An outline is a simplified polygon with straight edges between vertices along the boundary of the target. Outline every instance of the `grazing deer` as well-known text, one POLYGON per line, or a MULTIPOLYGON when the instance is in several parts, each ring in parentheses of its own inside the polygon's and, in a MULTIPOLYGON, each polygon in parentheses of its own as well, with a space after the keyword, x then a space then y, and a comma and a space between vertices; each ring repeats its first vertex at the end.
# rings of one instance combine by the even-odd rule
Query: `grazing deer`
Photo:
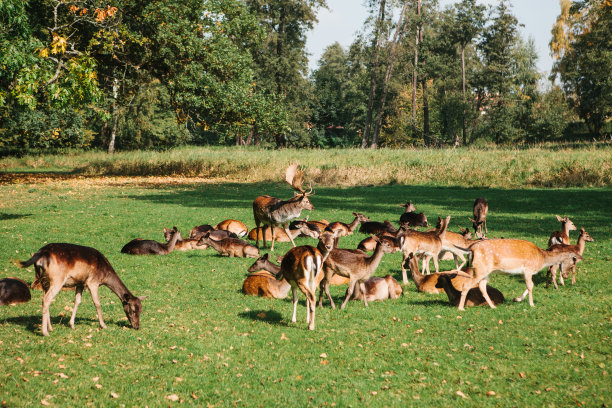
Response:
MULTIPOLYGON (((329 281, 334 274, 346 277, 350 279, 348 290, 344 301, 341 306, 343 310, 352 295, 357 285, 359 285, 357 289, 365 293, 365 287, 364 282, 374 273, 381 261, 384 253, 391 253, 393 250, 393 246, 388 240, 381 240, 376 237, 379 242, 371 257, 361 251, 333 248, 329 253, 327 258, 324 262, 323 267, 324 277, 320 285, 319 305, 322 306, 323 293, 324 291, 330 302, 332 309, 336 307, 329 291, 329 281)), ((367 297, 362 298, 366 307, 368 306, 367 297)))
MULTIPOLYGON (((383 234, 378 236, 382 240, 389 240, 393 246, 393 252, 397 252, 402 249, 403 241, 403 236, 396 237, 392 235, 383 234)), ((361 241, 358 245, 357 249, 365 252, 369 252, 374 251, 377 245, 377 241, 372 237, 368 237, 361 241)))
MULTIPOLYGON (((390 299, 398 299, 403 293, 403 289, 395 279, 390 275, 386 275, 385 277, 372 277, 364 282, 366 296, 368 302, 390 299)), ((353 300, 363 300, 363 294, 361 290, 355 290, 350 299, 353 300)))
POLYGON ((420 272, 416 256, 410 256, 404 263, 408 263, 409 268, 411 271, 412 278, 419 292, 434 294, 443 293, 445 289, 436 287, 438 279, 441 275, 447 275, 451 273, 454 275, 452 279, 453 285, 456 287, 461 287, 461 282, 466 279, 471 279, 470 273, 472 272, 471 268, 465 268, 459 273, 456 271, 441 272, 427 275, 424 275, 420 272))
POLYGON ((0 280, 0 305, 11 305, 28 302, 31 298, 31 294, 27 283, 20 279, 16 278, 4 278, 0 280))
POLYGON ((405 212, 401 215, 399 221, 400 227, 408 228, 420 226, 423 227, 427 227, 428 225, 427 218, 423 212, 419 213, 416 213, 416 207, 410 202, 405 203, 399 206, 405 208, 405 212))
POLYGON ((242 257, 259 258, 259 252, 258 248, 238 238, 227 238, 217 241, 210 238, 210 233, 206 233, 199 241, 199 245, 205 244, 216 250, 221 256, 238 257, 242 257))
POLYGON ((325 229, 335 233, 337 238, 345 236, 351 235, 360 223, 368 222, 370 219, 362 214, 353 212, 352 214, 356 217, 354 219, 351 223, 347 224, 339 221, 330 223, 325 229))
MULTIPOLYGON (((190 238, 186 240, 183 240, 182 235, 177 230, 176 234, 178 237, 173 250, 181 251, 185 251, 195 249, 201 249, 203 250, 207 248, 207 245, 198 245, 199 240, 190 238)), ((174 234, 174 230, 163 227, 163 231, 164 237, 167 243, 171 241, 174 234)))
POLYGON ((200 239, 206 232, 210 232, 215 230, 213 226, 207 224, 203 224, 195 227, 190 231, 189 238, 192 239, 200 239))
POLYGON ((239 237, 243 237, 248 233, 248 229, 245 224, 240 221, 233 219, 229 219, 222 221, 215 226, 215 230, 225 230, 231 232, 235 234, 239 237))
MULTIPOLYGON (((593 238, 582 227, 576 245, 557 244, 550 246, 548 250, 559 251, 575 252, 582 256, 584 251, 586 242, 594 242, 593 238)), ((575 284, 576 267, 577 259, 575 262, 572 260, 568 260, 558 264, 552 265, 547 272, 552 275, 552 280, 555 289, 558 289, 556 278, 557 269, 560 267, 561 271, 559 278, 560 278, 560 282, 564 287, 564 276, 569 277, 569 270, 571 267, 572 275, 572 285, 575 284)), ((548 274, 546 287, 549 287, 548 274)))
POLYGON ((296 322, 296 315, 298 299, 297 289, 299 288, 306 297, 308 330, 314 330, 315 324, 316 296, 315 296, 317 277, 320 273, 323 261, 323 256, 318 249, 307 245, 292 248, 285 254, 281 263, 281 269, 279 274, 287 280, 291 286, 293 297, 293 311, 292 322, 296 322))
POLYGON ((531 242, 517 239, 493 239, 479 241, 466 248, 459 248, 467 253, 471 253, 472 267, 474 271, 472 279, 466 280, 463 284, 461 298, 457 309, 463 311, 468 291, 476 284, 478 284, 482 294, 491 308, 495 308, 486 291, 486 286, 489 274, 494 271, 504 272, 511 274, 522 274, 525 278, 527 289, 521 296, 513 299, 518 302, 522 301, 528 294, 530 306, 534 306, 532 293, 533 285, 532 277, 543 268, 574 258, 583 259, 577 251, 566 251, 554 249, 547 251, 541 249, 531 242))
POLYGON ((446 219, 441 221, 441 229, 425 232, 416 231, 408 229, 403 229, 402 235, 404 238, 402 249, 403 256, 402 265, 402 277, 404 285, 408 283, 407 273, 405 265, 408 258, 411 254, 424 254, 423 267, 423 272, 430 273, 429 264, 429 260, 433 258, 436 273, 440 271, 438 261, 439 255, 443 248, 442 242, 445 238, 447 228, 450 221, 450 215, 446 219))
MULTIPOLYGON (((462 292, 456 289, 452 281, 456 276, 456 274, 441 274, 438 278, 435 287, 445 291, 449 299, 449 301, 452 306, 456 306, 459 304, 462 294, 462 292)), ((473 288, 468 291, 465 302, 465 306, 477 306, 486 305, 487 301, 479 289, 473 288)), ((505 299, 502 293, 498 290, 486 284, 486 291, 490 300, 496 305, 503 303, 505 299)))
POLYGON ((475 200, 473 208, 473 213, 474 219, 467 217, 473 224, 474 231, 477 238, 484 238, 486 233, 489 233, 486 224, 486 219, 488 211, 488 204, 485 198, 480 197, 475 200), (483 225, 484 227, 484 234, 483 231, 483 225))
POLYGON ((100 326, 106 328, 102 316, 98 294, 99 285, 105 285, 118 296, 121 301, 128 320, 134 329, 139 329, 140 315, 142 310, 141 301, 144 297, 135 297, 127 288, 120 279, 106 258, 94 248, 66 243, 52 243, 44 246, 40 249, 28 260, 20 263, 21 268, 34 265, 37 279, 41 282, 44 291, 42 305, 42 334, 47 337, 52 329, 49 309, 51 303, 63 286, 75 286, 75 303, 69 323, 70 327, 74 329, 75 318, 85 284, 88 288, 96 308, 100 326))
POLYGON ((362 223, 360 227, 359 232, 369 234, 379 235, 384 234, 396 235, 398 233, 398 229, 394 226, 388 221, 386 220, 382 223, 374 221, 370 221, 362 223))
POLYGON ((562 226, 561 231, 554 231, 551 235, 548 242, 549 247, 553 245, 560 244, 570 245, 569 232, 577 229, 573 222, 566 216, 562 218, 556 214, 557 221, 561 222, 562 226))
POLYGON ((121 249, 121 253, 136 255, 164 255, 173 251, 180 236, 176 227, 172 229, 173 236, 167 244, 162 244, 153 240, 147 240, 138 238, 133 240, 128 243, 121 249))
MULTIPOLYGON (((300 216, 302 210, 313 210, 314 208, 308 197, 313 195, 312 190, 308 192, 304 191, 302 187, 303 179, 303 171, 297 171, 298 165, 294 164, 287 168, 286 173, 286 180, 296 192, 293 198, 285 201, 267 195, 257 197, 253 203, 253 212, 256 226, 258 229, 261 224, 270 226, 272 230, 271 250, 273 251, 275 236, 275 230, 271 227, 281 225, 292 242, 293 247, 296 246, 288 228, 290 221, 300 216)), ((260 233, 256 233, 256 246, 259 247, 259 241, 260 233)), ((264 249, 266 246, 266 240, 263 241, 264 249)))

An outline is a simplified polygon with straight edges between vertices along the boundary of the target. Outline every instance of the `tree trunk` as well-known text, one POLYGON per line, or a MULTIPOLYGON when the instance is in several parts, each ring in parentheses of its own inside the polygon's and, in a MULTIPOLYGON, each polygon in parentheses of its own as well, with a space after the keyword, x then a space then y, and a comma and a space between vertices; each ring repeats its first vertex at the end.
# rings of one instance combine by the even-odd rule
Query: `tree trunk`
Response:
POLYGON ((461 52, 462 74, 462 82, 463 104, 462 126, 463 144, 466 145, 467 143, 467 133, 466 112, 465 108, 466 104, 466 87, 465 64, 465 46, 461 43, 461 52))
MULTIPOLYGON (((417 26, 417 31, 415 37, 415 48, 413 68, 413 79, 412 102, 412 117, 413 123, 416 123, 416 101, 417 79, 418 55, 418 47, 420 35, 420 26, 417 26)), ((421 0, 417 0, 417 15, 419 19, 421 15, 421 0)))
POLYGON ((427 90, 427 81, 423 79, 422 83, 423 95, 423 138, 426 145, 431 145, 430 134, 430 123, 428 99, 427 90))
POLYGON ((395 59, 395 52, 397 44, 404 30, 404 26, 403 22, 405 13, 410 0, 406 0, 399 17, 398 23, 391 46, 384 79, 383 82, 383 89, 381 97, 381 105, 377 113, 376 118, 375 128, 372 141, 371 148, 376 149, 378 145, 380 130, 382 123, 382 118, 386 102, 386 96, 387 94, 389 81, 391 77, 395 59))
POLYGON ((108 151, 109 154, 114 154, 115 150, 116 134, 117 130, 118 118, 118 109, 117 102, 118 94, 119 82, 116 77, 113 81, 113 90, 112 119, 112 123, 111 134, 109 142, 108 151))
POLYGON ((380 7, 376 24, 376 30, 372 45, 373 47, 373 64, 371 76, 371 81, 365 127, 362 137, 361 149, 367 147, 370 132, 373 110, 377 79, 379 59, 379 51, 381 38, 381 34, 384 20, 386 0, 381 0, 380 7))

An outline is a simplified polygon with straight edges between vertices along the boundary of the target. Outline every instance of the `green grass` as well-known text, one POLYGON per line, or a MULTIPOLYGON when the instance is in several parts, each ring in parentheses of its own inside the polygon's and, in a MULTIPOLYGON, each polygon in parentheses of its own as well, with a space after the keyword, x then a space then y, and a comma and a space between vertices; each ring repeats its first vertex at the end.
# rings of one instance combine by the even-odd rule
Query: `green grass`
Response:
MULTIPOLYGON (((411 282, 401 299, 371 303, 367 309, 359 302, 351 302, 344 311, 317 308, 315 332, 307 331, 304 297, 301 293, 297 324, 291 324, 292 302, 243 296, 239 291, 251 260, 218 257, 211 251, 174 252, 166 256, 128 256, 118 250, 134 237, 162 240, 162 227, 176 225, 184 234, 195 225, 236 218, 253 227, 251 201, 259 194, 289 197, 289 187, 278 183, 170 184, 88 178, 0 186, 0 264, 3 276, 17 276, 31 283, 34 271, 19 269, 12 261, 23 260, 47 242, 69 242, 96 247, 104 254, 133 293, 146 296, 139 332, 129 328, 118 297, 104 287, 100 292, 103 314, 109 328, 100 331, 90 295, 85 292, 74 331, 67 326, 75 294, 61 291, 50 308, 54 330, 47 339, 40 334, 42 292, 36 291, 28 304, 0 308, 0 402, 8 407, 38 405, 44 400, 54 406, 166 406, 176 404, 166 397, 176 395, 187 404, 221 406, 475 406, 609 406, 612 400, 610 369, 612 315, 610 290, 612 237, 609 226, 612 190, 604 189, 478 189, 405 185, 334 187, 316 185, 311 218, 350 221, 352 211, 360 211, 375 220, 397 221, 402 210, 396 205, 411 199, 432 220, 438 215, 451 215, 451 231, 467 225, 474 197, 485 196, 490 204, 488 223, 490 235, 526 239, 545 247, 549 234, 560 227, 553 215, 567 215, 596 240, 588 244, 574 286, 544 289, 544 272, 535 277, 534 306, 509 302, 495 309, 471 308, 461 313, 448 305, 445 296, 418 294, 411 282)), ((523 293, 523 279, 497 274, 489 281, 509 299, 523 293)), ((400 279, 400 254, 385 255, 376 275, 390 274, 400 279)), ((341 246, 355 247, 364 236, 358 233, 341 241, 341 246)), ((339 302, 346 288, 333 286, 332 295, 339 302)), ((291 245, 277 244, 276 254, 283 254, 291 245)), ((315 243, 300 237, 297 245, 315 243)), ((444 262, 442 267, 450 269, 452 262, 444 262)))

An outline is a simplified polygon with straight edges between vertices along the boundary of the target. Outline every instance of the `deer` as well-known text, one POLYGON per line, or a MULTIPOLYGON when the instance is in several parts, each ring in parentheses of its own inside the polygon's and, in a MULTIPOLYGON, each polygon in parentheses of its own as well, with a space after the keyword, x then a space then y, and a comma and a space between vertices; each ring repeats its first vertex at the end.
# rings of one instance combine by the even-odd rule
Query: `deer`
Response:
MULTIPOLYGON (((403 289, 395 279, 390 275, 386 275, 385 277, 372 277, 364 282, 366 296, 368 302, 390 299, 398 299, 403 293, 403 289)), ((361 290, 357 291, 355 290, 349 300, 363 300, 363 294, 361 290)))
POLYGON ((217 224, 214 228, 216 230, 225 230, 233 233, 237 235, 237 237, 243 237, 248 233, 248 229, 245 224, 240 221, 233 219, 227 219, 217 224))
POLYGON ((411 254, 425 254, 423 262, 423 271, 430 274, 429 264, 429 260, 433 258, 436 273, 439 273, 439 265, 438 261, 439 255, 443 248, 442 242, 445 238, 447 228, 450 221, 450 215, 445 220, 441 220, 441 227, 440 229, 427 232, 423 232, 402 228, 404 240, 402 248, 403 257, 402 264, 402 278, 404 284, 408 284, 407 272, 405 267, 406 261, 411 254))
POLYGON ((27 283, 18 278, 10 277, 6 278, 0 279, 0 305, 13 305, 30 301, 31 297, 30 290, 27 283))
POLYGON ((318 249, 308 245, 291 248, 284 256, 280 267, 280 271, 277 277, 281 276, 289 282, 292 291, 293 299, 293 311, 292 322, 296 323, 296 317, 298 298, 297 290, 299 288, 306 297, 308 330, 315 330, 315 321, 316 299, 315 295, 317 276, 320 274, 323 262, 323 256, 318 249))
POLYGON ((358 225, 361 223, 369 222, 370 220, 369 218, 360 213, 353 212, 354 220, 348 224, 338 221, 330 223, 325 229, 335 233, 337 238, 350 235, 354 232, 358 225))
POLYGON ((553 245, 560 244, 570 245, 569 232, 577 229, 573 222, 567 217, 561 217, 556 215, 557 220, 560 222, 562 226, 561 231, 554 231, 551 235, 548 242, 549 247, 553 245))
POLYGON ((428 225, 427 218, 423 212, 419 213, 416 213, 416 207, 410 202, 405 203, 399 206, 405 208, 405 212, 401 215, 399 221, 400 227, 408 228, 421 226, 422 227, 427 227, 428 225))
POLYGON ((283 299, 288 295, 291 286, 286 279, 277 280, 276 275, 280 274, 281 266, 273 263, 269 260, 269 254, 266 253, 255 261, 248 269, 251 274, 247 276, 243 284, 242 290, 244 294, 270 298, 283 299))
POLYGON ((485 238, 485 234, 489 232, 486 225, 486 219, 488 211, 488 204, 485 198, 480 197, 475 200, 473 208, 473 213, 474 219, 467 217, 473 224, 474 231, 477 238, 485 238), (484 234, 483 231, 483 225, 484 227, 484 234))
MULTIPOLYGON (((204 250, 209 246, 205 245, 198 245, 199 240, 190 238, 186 240, 183 240, 182 235, 177 230, 176 234, 178 237, 173 250, 181 251, 185 251, 195 249, 200 249, 204 250)), ((167 243, 171 241, 174 234, 174 230, 163 227, 163 231, 164 237, 167 243)))
POLYGON ((81 302, 82 295, 85 285, 89 290, 94 304, 96 308, 100 327, 105 329, 106 325, 103 320, 98 293, 99 285, 105 285, 118 296, 122 303, 124 311, 132 327, 138 331, 140 324, 140 317, 142 310, 141 302, 146 296, 137 297, 132 294, 118 276, 105 256, 95 249, 90 247, 67 243, 50 243, 41 248, 26 261, 18 262, 22 268, 34 265, 37 279, 41 282, 43 288, 42 313, 42 336, 49 336, 49 332, 53 330, 50 318, 50 305, 55 297, 64 286, 75 286, 75 302, 69 325, 73 330, 78 307, 81 302))
POLYGON ((289 234, 283 229, 276 227, 272 227, 274 234, 264 227, 258 227, 251 230, 248 235, 248 238, 255 241, 259 236, 263 236, 264 241, 272 241, 272 235, 274 235, 274 240, 277 242, 287 242, 292 241, 299 236, 305 236, 317 239, 319 238, 320 230, 311 229, 305 221, 293 221, 294 229, 289 229, 289 234))
POLYGON ((227 238, 217 241, 210 238, 210 233, 207 233, 199 240, 198 245, 202 245, 204 244, 209 246, 216 250, 221 256, 236 257, 243 257, 256 258, 260 257, 258 248, 238 238, 227 238))
MULTIPOLYGON (((335 310, 335 304, 329 292, 329 281, 334 274, 346 277, 350 279, 347 293, 341 307, 342 311, 345 307, 356 288, 365 294, 365 286, 364 282, 374 273, 381 261, 384 254, 393 252, 393 245, 387 240, 381 240, 377 237, 374 238, 378 240, 378 244, 373 254, 369 256, 361 251, 357 250, 350 250, 334 248, 330 250, 327 257, 324 261, 323 268, 324 276, 320 284, 319 306, 322 306, 323 293, 324 291, 330 302, 331 308, 335 310)), ((368 308, 367 296, 363 297, 364 305, 368 308)))
MULTIPOLYGON (((253 211, 256 227, 258 228, 263 224, 264 226, 268 225, 272 231, 272 241, 270 250, 273 251, 275 239, 275 233, 274 226, 282 226, 285 232, 290 239, 293 247, 296 247, 295 243, 288 228, 289 223, 294 219, 299 217, 302 210, 314 210, 314 207, 308 198, 313 195, 312 189, 307 192, 302 188, 303 180, 303 171, 298 171, 298 164, 294 164, 287 167, 285 181, 294 189, 295 193, 294 197, 285 201, 266 195, 257 197, 253 203, 253 211)), ((257 232, 256 237, 256 245, 259 249, 259 238, 261 234, 257 232)), ((264 239, 263 243, 264 249, 266 246, 266 240, 264 239)))
POLYGON ((398 229, 392 224, 387 220, 381 223, 374 221, 363 222, 360 227, 359 232, 369 234, 379 235, 384 234, 396 235, 398 233, 398 229))
POLYGON ((520 303, 529 294, 529 305, 534 308, 533 297, 533 284, 532 277, 543 268, 575 258, 579 260, 583 259, 576 249, 567 251, 556 249, 546 251, 541 249, 532 242, 516 239, 490 239, 476 242, 467 248, 458 248, 471 256, 473 272, 472 278, 465 281, 461 288, 461 298, 457 309, 463 312, 468 291, 477 283, 482 294, 491 308, 496 308, 485 290, 490 273, 496 271, 512 274, 520 274, 524 276, 527 288, 522 295, 513 300, 520 303))
POLYGON ((450 271, 435 273, 427 275, 424 275, 420 272, 416 256, 410 255, 404 263, 408 263, 408 266, 411 271, 412 278, 419 292, 431 294, 437 294, 445 292, 443 288, 438 288, 436 285, 440 276, 443 275, 453 274, 452 282, 455 287, 460 287, 460 282, 466 279, 471 279, 471 268, 465 268, 460 271, 462 272, 454 271, 450 271))
MULTIPOLYGON (((554 264, 549 268, 548 273, 552 275, 552 280, 555 289, 558 289, 556 278, 557 269, 561 267, 560 282, 564 287, 564 278, 569 276, 569 270, 571 267, 572 275, 572 285, 575 285, 576 265, 578 261, 568 260, 558 264, 554 264)), ((549 247, 548 250, 557 251, 574 251, 580 255, 582 255, 584 251, 586 242, 594 242, 594 239, 582 227, 576 245, 555 244, 549 247)), ((546 287, 549 286, 548 274, 546 287)))
MULTIPOLYGON (((450 231, 447 230, 442 241, 442 249, 438 257, 438 260, 454 259, 455 263, 455 270, 461 270, 466 263, 467 262, 462 252, 456 248, 456 246, 467 247, 476 241, 471 240, 471 230, 459 227, 461 234, 450 231), (447 253, 451 255, 451 257, 446 257, 447 253), (461 264, 459 264, 459 260, 461 260, 461 264)), ((442 219, 438 217, 437 229, 440 230, 442 219)), ((424 259, 425 263, 429 264, 429 256, 424 259)))
POLYGON ((153 240, 147 240, 139 238, 133 240, 129 242, 121 249, 121 253, 136 255, 164 255, 173 251, 180 236, 176 227, 172 228, 172 238, 168 243, 162 244, 153 240))
MULTIPOLYGON (((441 274, 438 278, 435 287, 445 291, 449 299, 449 301, 452 306, 456 306, 459 304, 462 294, 462 292, 456 289, 452 282, 456 275, 457 274, 441 274)), ((478 306, 487 305, 487 301, 478 288, 473 288, 468 291, 465 301, 465 306, 478 306)), ((503 294, 497 289, 487 285, 486 290, 488 296, 495 305, 502 304, 505 300, 503 294)))
MULTIPOLYGON (((382 234, 384 235, 379 235, 380 240, 389 240, 393 246, 393 252, 401 251, 403 243, 403 236, 396 237, 393 235, 382 234)), ((366 252, 370 252, 375 250, 377 242, 374 238, 369 237, 362 240, 358 245, 357 249, 366 252)))
POLYGON ((302 220, 301 219, 297 219, 291 222, 289 228, 291 230, 301 229, 301 228, 305 227, 311 231, 311 233, 307 234, 300 232, 299 237, 303 237, 308 236, 318 239, 319 235, 326 227, 321 228, 322 223, 318 222, 308 222, 309 216, 302 220))
POLYGON ((204 224, 195 227, 190 231, 189 238, 192 239, 200 239, 206 232, 210 232, 215 230, 216 229, 212 226, 208 224, 204 224))

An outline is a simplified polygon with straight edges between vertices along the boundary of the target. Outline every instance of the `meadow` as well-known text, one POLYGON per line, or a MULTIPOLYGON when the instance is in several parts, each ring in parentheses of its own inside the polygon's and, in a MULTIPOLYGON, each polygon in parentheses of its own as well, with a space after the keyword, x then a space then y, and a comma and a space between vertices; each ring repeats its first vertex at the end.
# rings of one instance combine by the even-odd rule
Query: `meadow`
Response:
MULTIPOLYGON (((169 406, 180 403, 202 406, 468 406, 609 406, 612 402, 609 355, 612 350, 612 261, 610 147, 573 149, 417 151, 331 151, 326 159, 323 151, 264 151, 223 148, 172 151, 167 153, 126 153, 110 158, 94 153, 0 159, 0 257, 1 277, 14 276, 32 282, 34 269, 19 269, 14 261, 24 260, 48 242, 68 242, 95 247, 107 257, 127 287, 136 295, 145 295, 140 331, 130 328, 118 298, 106 288, 99 290, 107 329, 101 331, 89 293, 85 291, 73 331, 68 325, 75 293, 62 290, 50 307, 54 330, 48 338, 40 335, 42 291, 33 291, 30 303, 0 308, 0 403, 4 406, 169 406), (170 253, 165 256, 132 256, 119 253, 122 245, 137 237, 163 241, 162 228, 176 225, 184 236, 193 226, 235 217, 253 228, 251 202, 262 193, 288 199, 293 192, 282 182, 285 164, 299 160, 314 188, 312 219, 352 221, 352 211, 360 211, 374 220, 397 222, 402 210, 398 205, 410 200, 434 222, 437 216, 451 215, 450 230, 467 227, 474 199, 482 195, 489 201, 489 236, 526 239, 544 248, 551 232, 560 228, 554 214, 568 215, 579 228, 584 227, 596 241, 587 245, 575 285, 545 289, 545 270, 534 277, 534 308, 510 300, 525 290, 523 278, 495 274, 488 283, 504 293, 507 302, 494 310, 477 306, 461 312, 450 306, 445 295, 420 294, 411 281, 400 299, 369 303, 350 302, 346 309, 316 308, 316 331, 307 331, 304 295, 300 294, 297 323, 291 323, 292 301, 245 296, 239 291, 253 259, 222 258, 211 250, 170 253), (482 180, 458 173, 459 169, 473 168, 482 180), (555 179, 550 169, 566 169, 568 175, 555 179), (583 184, 571 170, 583 169, 583 184), (421 177, 413 178, 408 162, 421 177)), ((375 275, 391 274, 401 282, 400 253, 385 255, 375 275)), ((358 233, 341 239, 340 246, 354 249, 365 235, 358 233)), ((345 287, 331 287, 336 303, 343 298, 345 287)), ((290 243, 276 243, 275 253, 281 255, 290 248, 290 243)), ((299 237, 297 245, 316 244, 314 240, 299 237)), ((441 269, 451 269, 455 263, 444 260, 441 269)))

